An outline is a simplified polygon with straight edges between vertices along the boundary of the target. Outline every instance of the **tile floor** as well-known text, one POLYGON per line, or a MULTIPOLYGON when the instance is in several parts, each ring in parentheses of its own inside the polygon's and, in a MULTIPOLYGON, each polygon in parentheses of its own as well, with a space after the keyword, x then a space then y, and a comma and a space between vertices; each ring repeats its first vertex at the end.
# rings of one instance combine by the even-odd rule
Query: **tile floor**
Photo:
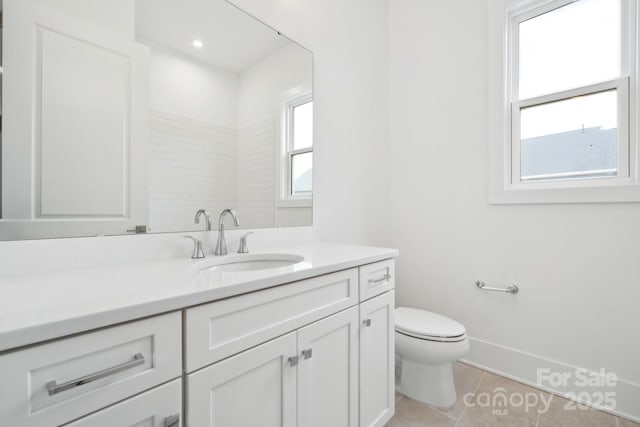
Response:
POLYGON ((396 393, 396 414, 385 427, 491 427, 496 426, 521 427, 640 427, 640 425, 604 412, 580 407, 565 399, 456 361, 454 365, 454 377, 459 400, 452 408, 440 409, 423 404, 396 393), (498 397, 500 388, 504 390, 504 395, 509 396, 519 393, 524 399, 522 404, 510 397, 512 405, 500 406, 501 401, 498 397), (494 399, 495 405, 482 404, 488 399, 494 399), (469 393, 466 400, 470 405, 463 404, 463 397, 469 393), (568 411, 565 406, 573 409, 568 411))

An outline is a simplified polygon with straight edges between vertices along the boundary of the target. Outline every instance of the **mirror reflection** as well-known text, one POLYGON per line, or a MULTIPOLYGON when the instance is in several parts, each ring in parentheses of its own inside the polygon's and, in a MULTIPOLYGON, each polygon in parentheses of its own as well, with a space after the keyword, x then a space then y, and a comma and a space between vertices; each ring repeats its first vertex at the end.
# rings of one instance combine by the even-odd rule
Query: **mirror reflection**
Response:
POLYGON ((242 228, 311 225, 313 132, 312 53, 223 0, 4 0, 2 4, 2 114, 0 240, 196 230, 204 228, 194 223, 195 212, 204 208, 215 218, 225 208, 236 210, 242 228))

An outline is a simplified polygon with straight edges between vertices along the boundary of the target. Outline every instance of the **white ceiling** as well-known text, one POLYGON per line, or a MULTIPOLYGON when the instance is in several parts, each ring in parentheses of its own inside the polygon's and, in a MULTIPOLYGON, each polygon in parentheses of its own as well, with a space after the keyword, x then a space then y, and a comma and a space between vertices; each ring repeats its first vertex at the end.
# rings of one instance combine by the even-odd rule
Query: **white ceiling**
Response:
POLYGON ((162 45, 223 68, 238 72, 266 57, 291 41, 267 26, 223 0, 136 0, 136 38, 162 45), (199 50, 191 46, 194 39, 202 40, 204 47, 199 50))

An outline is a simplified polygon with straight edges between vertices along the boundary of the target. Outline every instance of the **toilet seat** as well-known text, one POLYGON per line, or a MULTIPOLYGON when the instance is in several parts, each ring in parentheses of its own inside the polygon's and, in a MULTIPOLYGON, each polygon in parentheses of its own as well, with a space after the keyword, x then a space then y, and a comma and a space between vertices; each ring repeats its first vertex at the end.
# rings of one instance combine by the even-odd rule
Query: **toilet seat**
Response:
POLYGON ((418 309, 403 307, 398 307, 395 312, 396 317, 395 322, 395 328, 396 332, 415 338, 424 340, 440 342, 459 342, 466 339, 466 331, 463 325, 451 319, 441 315, 427 311, 418 309))

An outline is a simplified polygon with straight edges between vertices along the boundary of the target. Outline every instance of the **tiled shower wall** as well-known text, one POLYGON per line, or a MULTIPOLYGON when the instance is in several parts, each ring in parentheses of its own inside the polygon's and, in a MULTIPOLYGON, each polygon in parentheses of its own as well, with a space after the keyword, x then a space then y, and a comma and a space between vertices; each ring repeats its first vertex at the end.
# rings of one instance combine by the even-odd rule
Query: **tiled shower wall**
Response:
POLYGON ((237 206, 237 195, 236 172, 237 156, 236 131, 231 128, 223 127, 166 113, 154 111, 151 114, 151 139, 149 173, 149 210, 150 226, 153 232, 185 230, 193 230, 193 220, 195 212, 200 208, 206 208, 214 215, 223 209, 237 206))
POLYGON ((274 118, 242 128, 238 131, 237 172, 237 205, 239 214, 242 220, 254 227, 273 227, 275 223, 275 195, 276 170, 275 165, 276 157, 275 120, 274 118))
POLYGON ((274 118, 239 130, 218 126, 166 113, 154 111, 151 115, 151 139, 149 173, 150 227, 153 232, 184 230, 193 230, 193 214, 200 208, 207 208, 214 216, 225 208, 236 208, 242 223, 254 227, 270 227, 274 226, 275 204, 275 133, 274 118))

